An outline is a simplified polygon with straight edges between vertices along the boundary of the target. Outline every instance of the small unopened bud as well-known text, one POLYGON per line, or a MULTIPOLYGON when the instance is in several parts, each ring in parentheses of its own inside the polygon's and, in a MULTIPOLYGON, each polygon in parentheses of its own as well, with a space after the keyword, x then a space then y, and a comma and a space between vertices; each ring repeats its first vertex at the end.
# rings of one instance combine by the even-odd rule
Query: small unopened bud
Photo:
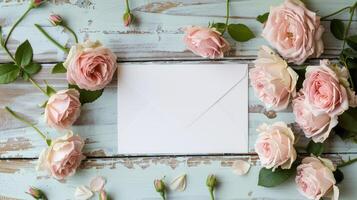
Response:
POLYGON ((47 200, 47 198, 45 194, 39 189, 34 187, 30 187, 27 193, 33 197, 34 199, 39 200, 47 200))
POLYGON ((107 193, 103 190, 102 189, 99 195, 99 200, 108 200, 109 199, 107 193))
POLYGON ((165 199, 166 189, 165 183, 164 183, 162 179, 158 179, 154 181, 154 186, 157 192, 161 195, 162 199, 165 199))
POLYGON ((50 18, 48 18, 52 25, 57 26, 62 24, 63 22, 63 20, 61 16, 56 14, 52 14, 48 17, 50 18))
POLYGON ((30 7, 35 8, 39 7, 40 5, 46 2, 46 0, 31 0, 30 5, 30 7))
POLYGON ((211 175, 208 176, 206 182, 207 187, 211 188, 215 188, 217 183, 217 181, 216 176, 211 174, 211 175))
POLYGON ((133 14, 129 13, 131 12, 126 12, 123 16, 123 20, 124 26, 128 27, 133 22, 134 18, 133 14))

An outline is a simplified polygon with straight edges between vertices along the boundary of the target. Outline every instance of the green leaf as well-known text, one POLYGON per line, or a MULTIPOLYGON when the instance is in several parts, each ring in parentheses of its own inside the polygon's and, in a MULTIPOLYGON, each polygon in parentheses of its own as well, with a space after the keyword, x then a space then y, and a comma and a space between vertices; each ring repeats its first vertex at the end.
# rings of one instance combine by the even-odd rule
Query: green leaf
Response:
POLYGON ((37 63, 30 63, 30 64, 25 66, 24 69, 24 71, 30 75, 33 75, 38 73, 42 68, 41 64, 37 63))
POLYGON ((226 26, 225 23, 214 23, 210 25, 210 28, 214 28, 219 32, 222 34, 224 31, 226 26))
POLYGON ((19 46, 16 51, 15 56, 16 64, 21 67, 22 67, 26 66, 30 64, 33 58, 33 51, 31 45, 27 39, 26 41, 19 46))
POLYGON ((312 140, 311 140, 308 145, 307 148, 307 152, 311 154, 314 154, 315 156, 319 156, 323 153, 324 149, 324 147, 323 143, 316 143, 312 140))
POLYGON ((348 110, 343 113, 343 114, 339 116, 339 126, 344 129, 350 132, 356 132, 357 130, 357 108, 349 108, 348 110))
POLYGON ((48 96, 52 96, 52 95, 56 94, 56 90, 50 86, 46 83, 46 93, 48 96))
POLYGON ((342 171, 337 168, 336 171, 333 172, 334 178, 335 176, 336 184, 337 184, 343 181, 344 177, 344 175, 342 171))
POLYGON ((0 84, 6 84, 10 83, 14 81, 18 78, 20 72, 20 68, 17 66, 13 64, 0 64, 0 84))
POLYGON ((340 40, 343 40, 344 39, 345 27, 343 22, 342 21, 342 20, 337 19, 333 19, 331 22, 330 26, 330 30, 331 32, 334 36, 336 38, 340 40))
POLYGON ((255 37, 254 33, 245 25, 243 24, 229 24, 228 28, 228 32, 231 37, 235 40, 239 42, 245 42, 255 37))
POLYGON ((343 50, 342 53, 345 57, 346 58, 357 58, 357 51, 354 50, 350 48, 347 48, 343 50))
POLYGON ((296 172, 296 166, 294 165, 289 169, 285 169, 277 168, 274 172, 270 169, 262 168, 259 173, 259 179, 258 184, 259 186, 268 187, 274 187, 284 182, 296 172))
POLYGON ((354 36, 349 36, 346 40, 348 45, 352 48, 357 51, 357 35, 352 35, 354 36))
POLYGON ((87 103, 91 103, 98 99, 102 94, 104 90, 105 89, 94 91, 90 91, 82 89, 81 89, 76 85, 69 85, 69 88, 73 88, 79 91, 80 93, 80 101, 82 105, 83 105, 87 103))
POLYGON ((258 15, 256 18, 256 20, 263 24, 264 23, 266 22, 269 16, 269 12, 267 12, 261 15, 258 15))
POLYGON ((55 66, 54 66, 52 70, 52 74, 62 73, 66 73, 67 71, 67 70, 64 66, 62 62, 57 63, 55 66))

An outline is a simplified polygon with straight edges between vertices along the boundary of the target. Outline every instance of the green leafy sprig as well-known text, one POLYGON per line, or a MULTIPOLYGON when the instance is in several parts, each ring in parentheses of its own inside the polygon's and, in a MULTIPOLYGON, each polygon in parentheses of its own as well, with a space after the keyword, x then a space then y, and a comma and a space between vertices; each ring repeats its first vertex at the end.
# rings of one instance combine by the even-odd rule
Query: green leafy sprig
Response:
POLYGON ((228 33, 235 41, 240 42, 246 42, 250 40, 251 39, 255 38, 255 34, 253 32, 249 27, 245 25, 240 23, 236 24, 229 24, 230 12, 230 0, 227 0, 226 3, 226 19, 225 23, 210 23, 209 26, 210 28, 214 28, 223 35, 224 35, 225 32, 228 31, 228 33))

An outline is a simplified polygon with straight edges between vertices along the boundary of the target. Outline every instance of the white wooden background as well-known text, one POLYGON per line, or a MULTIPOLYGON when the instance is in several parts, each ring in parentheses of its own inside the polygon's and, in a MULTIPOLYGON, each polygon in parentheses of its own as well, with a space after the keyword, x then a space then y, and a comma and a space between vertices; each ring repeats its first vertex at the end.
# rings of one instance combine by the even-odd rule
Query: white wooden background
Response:
MULTIPOLYGON (((53 137, 57 134, 46 127, 43 122, 42 110, 35 105, 44 102, 45 97, 27 82, 18 81, 9 85, 0 85, 0 199, 31 199, 23 192, 31 185, 43 188, 51 200, 74 199, 73 195, 76 186, 89 183, 90 179, 98 174, 106 177, 108 181, 106 188, 113 199, 132 200, 160 199, 153 187, 153 179, 165 176, 167 181, 183 173, 188 173, 188 189, 181 193, 173 192, 169 193, 169 199, 180 200, 198 200, 209 199, 205 181, 207 174, 214 173, 219 177, 220 185, 217 194, 217 199, 227 200, 240 199, 304 199, 296 190, 293 178, 283 185, 272 189, 268 189, 257 186, 258 173, 260 168, 258 159, 254 153, 254 144, 257 134, 255 130, 258 125, 264 122, 271 123, 275 121, 283 120, 291 124, 296 132, 300 132, 296 126, 290 109, 279 113, 267 112, 250 89, 249 116, 249 139, 250 153, 245 155, 170 156, 127 157, 116 153, 117 130, 116 81, 114 80, 106 90, 101 99, 84 107, 82 114, 75 127, 75 131, 86 138, 85 152, 88 158, 74 177, 62 182, 58 182, 41 173, 36 172, 34 168, 38 155, 45 146, 33 130, 15 120, 4 111, 3 107, 8 106, 24 114, 44 130, 48 130, 53 137), (246 159, 251 161, 253 166, 248 174, 240 177, 232 173, 231 164, 238 159, 246 159)), ((34 77, 39 82, 46 80, 58 89, 66 87, 65 75, 52 75, 50 71, 55 62, 64 60, 65 55, 49 43, 34 27, 34 22, 43 25, 55 38, 64 43, 71 44, 70 36, 59 28, 50 26, 47 17, 51 12, 61 14, 76 31, 82 41, 86 39, 99 40, 112 49, 119 57, 118 62, 162 63, 193 62, 208 62, 186 50, 182 42, 183 30, 188 25, 207 25, 209 21, 223 22, 225 15, 225 0, 130 0, 133 12, 137 17, 138 25, 126 29, 121 22, 124 6, 124 0, 52 0, 44 7, 33 11, 14 33, 9 45, 13 51, 24 39, 29 39, 34 48, 36 61, 43 63, 44 68, 41 73, 34 77)), ((231 22, 248 24, 258 37, 246 43, 237 43, 230 40, 233 47, 224 60, 214 62, 250 63, 256 56, 259 46, 266 43, 260 36, 261 24, 254 20, 257 15, 267 12, 270 6, 280 4, 282 0, 231 0, 231 22)), ((5 34, 28 5, 28 1, 20 0, 0 0, 0 25, 4 27, 5 34)), ((331 138, 328 143, 325 156, 339 163, 344 159, 357 156, 357 145, 350 142, 344 142, 337 136, 331 138)), ((341 199, 357 199, 357 164, 342 169, 346 177, 341 186, 341 199)), ((324 16, 353 3, 355 0, 306 0, 308 7, 324 16)), ((324 38, 326 48, 324 58, 336 59, 341 49, 341 42, 334 39, 329 31, 329 21, 323 21, 326 31, 324 38)), ((9 61, 4 52, 0 50, 0 63, 5 63, 9 61)), ((356 33, 357 24, 355 16, 350 33, 356 33)), ((301 137, 298 145, 303 148, 307 141, 301 137)), ((339 15, 337 18, 347 21, 348 15, 339 15)), ((319 61, 312 59, 312 64, 319 61)))

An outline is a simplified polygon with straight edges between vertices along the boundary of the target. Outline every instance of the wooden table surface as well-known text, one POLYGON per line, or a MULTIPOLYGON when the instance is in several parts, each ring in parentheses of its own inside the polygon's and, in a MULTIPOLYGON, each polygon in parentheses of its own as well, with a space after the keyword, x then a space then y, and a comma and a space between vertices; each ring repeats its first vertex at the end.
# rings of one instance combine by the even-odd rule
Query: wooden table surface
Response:
MULTIPOLYGON (((188 185, 185 192, 169 192, 169 199, 180 200, 200 200, 209 199, 205 181, 207 175, 212 173, 217 175, 220 183, 217 193, 217 199, 225 200, 242 199, 305 199, 297 192, 293 178, 281 186, 270 189, 257 186, 260 163, 254 151, 254 144, 257 134, 255 130, 258 125, 264 122, 270 123, 281 120, 291 124, 294 128, 295 132, 301 134, 295 124, 291 109, 277 113, 267 112, 261 103, 254 96, 252 89, 249 90, 249 154, 239 155, 171 156, 161 156, 129 157, 117 154, 117 128, 116 81, 114 80, 106 90, 100 100, 84 106, 81 117, 76 124, 74 130, 86 139, 85 153, 88 157, 76 175, 63 182, 59 182, 34 169, 39 154, 46 145, 32 129, 17 121, 5 112, 3 106, 10 106, 15 110, 23 113, 41 128, 50 132, 52 136, 56 136, 53 130, 46 128, 43 121, 42 110, 37 105, 44 101, 45 97, 27 82, 20 81, 7 85, 0 85, 0 199, 31 199, 24 192, 29 185, 40 187, 46 192, 51 200, 74 199, 74 191, 77 186, 88 184, 93 176, 100 175, 107 178, 106 189, 113 199, 131 200, 160 199, 152 184, 154 179, 166 176, 167 181, 186 172, 188 179, 188 185), (234 175, 231 167, 233 162, 238 159, 251 160, 252 167, 247 175, 243 176, 234 175)), ((71 44, 68 34, 62 32, 60 28, 50 26, 47 17, 50 13, 57 13, 63 16, 79 35, 81 41, 86 39, 99 40, 112 49, 119 57, 119 63, 127 62, 180 63, 215 62, 250 63, 256 57, 259 46, 267 43, 259 36, 262 26, 255 19, 256 15, 268 12, 270 5, 280 4, 282 0, 232 0, 231 4, 232 22, 248 24, 258 37, 246 43, 238 43, 230 41, 233 47, 224 60, 216 61, 208 61, 194 55, 185 49, 182 39, 184 27, 191 25, 207 26, 209 21, 223 22, 225 15, 225 0, 131 0, 131 7, 138 19, 139 25, 128 28, 123 27, 121 20, 124 8, 124 0, 52 0, 44 7, 33 11, 20 25, 11 38, 9 45, 12 51, 25 39, 29 39, 34 49, 36 61, 43 63, 43 71, 34 77, 39 82, 46 80, 57 88, 66 88, 65 74, 54 75, 49 72, 56 61, 64 61, 65 55, 49 43, 34 27, 34 22, 43 25, 55 38, 64 43, 71 44)), ((0 23, 6 33, 14 22, 28 6, 28 0, 0 0, 0 23)), ((336 135, 328 140, 325 155, 337 163, 349 157, 353 158, 357 157, 357 145, 350 142, 344 142, 336 135)), ((357 199, 357 164, 343 168, 345 179, 340 185, 341 199, 357 199)), ((355 0, 306 0, 308 7, 324 16, 353 3, 355 0)), ((323 21, 326 28, 324 36, 325 46, 324 58, 336 59, 341 49, 341 42, 333 38, 329 30, 329 21, 323 21)), ((0 63, 5 63, 9 61, 4 52, 0 50, 0 63)), ((355 18, 350 31, 356 33, 357 23, 355 18)), ((298 145, 302 147, 306 146, 306 141, 302 136, 298 145)), ((348 15, 340 15, 336 17, 347 22, 348 15)), ((319 60, 310 60, 313 64, 319 60)))

